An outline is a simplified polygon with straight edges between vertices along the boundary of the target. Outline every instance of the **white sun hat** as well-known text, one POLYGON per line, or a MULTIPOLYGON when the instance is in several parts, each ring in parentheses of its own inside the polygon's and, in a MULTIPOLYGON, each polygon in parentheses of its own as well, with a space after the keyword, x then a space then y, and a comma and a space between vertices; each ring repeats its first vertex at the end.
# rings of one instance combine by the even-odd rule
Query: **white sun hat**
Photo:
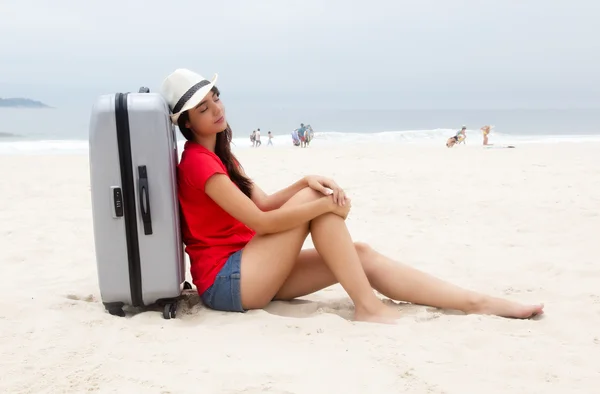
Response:
POLYGON ((211 90, 217 81, 218 75, 214 75, 211 81, 196 73, 187 69, 177 69, 172 73, 163 81, 160 92, 166 101, 172 113, 171 118, 172 122, 176 124, 179 117, 182 113, 198 105, 211 90))

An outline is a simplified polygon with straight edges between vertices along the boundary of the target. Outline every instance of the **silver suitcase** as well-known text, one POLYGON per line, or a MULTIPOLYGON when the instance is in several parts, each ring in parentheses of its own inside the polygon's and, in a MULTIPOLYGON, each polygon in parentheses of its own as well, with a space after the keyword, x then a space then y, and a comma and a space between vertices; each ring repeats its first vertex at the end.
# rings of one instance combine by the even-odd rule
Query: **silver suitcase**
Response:
POLYGON ((121 93, 99 96, 92 109, 89 134, 89 157, 93 223, 97 270, 101 297, 107 311, 113 315, 124 316, 123 306, 144 307, 151 305, 160 305, 163 309, 163 317, 168 319, 176 316, 177 303, 183 288, 191 288, 185 279, 183 251, 179 220, 179 207, 177 197, 176 169, 178 158, 175 129, 169 118, 169 107, 159 94, 148 92, 142 88, 139 93, 121 93))

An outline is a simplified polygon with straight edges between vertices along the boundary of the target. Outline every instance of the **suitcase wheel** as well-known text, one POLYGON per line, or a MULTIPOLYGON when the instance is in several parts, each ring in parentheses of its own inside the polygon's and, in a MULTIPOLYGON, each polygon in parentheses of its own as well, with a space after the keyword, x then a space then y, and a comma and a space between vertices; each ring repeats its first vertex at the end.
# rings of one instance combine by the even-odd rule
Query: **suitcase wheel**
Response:
POLYGON ((163 315, 164 319, 167 319, 176 318, 177 303, 166 303, 163 310, 163 315))
POLYGON ((125 314, 122 308, 116 308, 114 309, 109 310, 109 311, 110 314, 115 316, 124 317, 125 315, 125 314))
POLYGON ((115 302, 117 303, 106 303, 104 304, 106 309, 109 313, 110 315, 122 317, 126 316, 122 308, 124 304, 119 302, 115 302))
POLYGON ((190 290, 192 289, 192 285, 189 282, 185 281, 183 287, 184 290, 190 290))

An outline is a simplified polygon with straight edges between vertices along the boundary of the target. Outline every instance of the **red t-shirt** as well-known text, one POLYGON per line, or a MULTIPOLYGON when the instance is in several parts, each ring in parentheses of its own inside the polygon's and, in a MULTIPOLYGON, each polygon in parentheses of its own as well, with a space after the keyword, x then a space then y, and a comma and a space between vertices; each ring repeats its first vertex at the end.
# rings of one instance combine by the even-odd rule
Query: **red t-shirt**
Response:
POLYGON ((206 181, 214 174, 225 174, 229 176, 226 168, 217 155, 197 143, 187 141, 185 145, 181 160, 178 166, 178 195, 182 217, 182 234, 186 252, 190 257, 192 279, 200 294, 207 290, 214 282, 216 276, 226 262, 230 255, 243 248, 255 235, 254 231, 230 215, 212 200, 204 191, 206 181))

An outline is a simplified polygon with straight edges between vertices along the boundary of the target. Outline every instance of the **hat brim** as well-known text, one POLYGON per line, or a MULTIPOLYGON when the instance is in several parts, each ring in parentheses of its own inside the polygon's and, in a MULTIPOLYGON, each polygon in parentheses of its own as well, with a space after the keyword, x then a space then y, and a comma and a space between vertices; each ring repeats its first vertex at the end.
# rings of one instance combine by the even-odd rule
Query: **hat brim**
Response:
POLYGON ((218 74, 215 74, 209 84, 204 86, 197 91, 186 103, 179 112, 170 115, 171 121, 176 125, 181 114, 195 107, 205 98, 208 93, 212 90, 216 83, 218 78, 218 74))

